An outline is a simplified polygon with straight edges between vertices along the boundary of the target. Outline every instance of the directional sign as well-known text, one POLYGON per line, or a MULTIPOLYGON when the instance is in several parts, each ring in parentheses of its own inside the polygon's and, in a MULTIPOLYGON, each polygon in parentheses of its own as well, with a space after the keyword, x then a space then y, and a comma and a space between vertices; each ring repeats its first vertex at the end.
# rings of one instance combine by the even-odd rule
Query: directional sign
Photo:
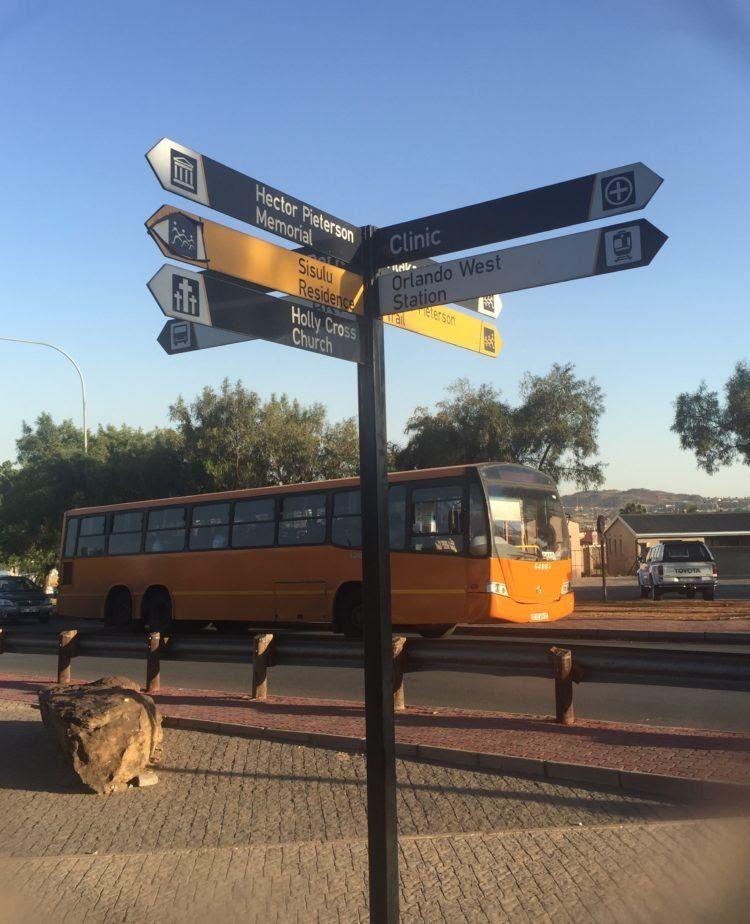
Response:
POLYGON ((378 229, 375 234, 376 265, 382 267, 407 260, 412 261, 422 258, 459 251, 544 232, 644 208, 662 183, 662 179, 641 162, 457 209, 378 229))
POLYGON ((666 236, 649 222, 642 220, 549 239, 538 242, 444 262, 404 273, 387 274, 378 278, 378 290, 381 313, 385 314, 443 304, 493 293, 504 293, 648 265, 666 240, 666 236))
POLYGON ((164 265, 147 284, 165 316, 233 332, 249 338, 258 338, 324 355, 360 363, 361 355, 359 321, 355 316, 339 313, 335 316, 325 310, 260 293, 248 286, 207 273, 196 273, 171 265, 164 265))
POLYGON ((490 323, 445 306, 388 314, 382 318, 386 324, 416 333, 494 358, 499 355, 503 343, 496 327, 490 323))
POLYGON ((168 191, 202 203, 214 209, 297 243, 338 258, 348 264, 354 259, 361 244, 361 229, 304 202, 166 138, 158 142, 145 156, 163 188, 168 191))
POLYGON ((174 319, 170 319, 166 323, 156 340, 167 354, 172 355, 250 341, 256 338, 219 329, 196 324, 192 322, 174 319))
POLYGON ((277 291, 342 310, 362 313, 361 301, 363 286, 362 276, 240 232, 169 206, 164 206, 146 221, 147 229, 164 254, 277 291))

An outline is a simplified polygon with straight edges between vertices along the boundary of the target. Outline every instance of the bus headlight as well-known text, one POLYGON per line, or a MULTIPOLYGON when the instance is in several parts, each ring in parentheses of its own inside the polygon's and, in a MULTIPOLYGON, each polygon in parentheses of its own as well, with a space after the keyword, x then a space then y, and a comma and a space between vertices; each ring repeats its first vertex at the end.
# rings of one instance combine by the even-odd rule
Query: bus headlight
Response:
POLYGON ((506 584, 499 582, 488 582, 486 586, 486 593, 493 594, 509 597, 510 596, 506 584))
POLYGON ((571 592, 571 585, 570 581, 564 581, 561 586, 561 590, 560 592, 561 596, 571 592))

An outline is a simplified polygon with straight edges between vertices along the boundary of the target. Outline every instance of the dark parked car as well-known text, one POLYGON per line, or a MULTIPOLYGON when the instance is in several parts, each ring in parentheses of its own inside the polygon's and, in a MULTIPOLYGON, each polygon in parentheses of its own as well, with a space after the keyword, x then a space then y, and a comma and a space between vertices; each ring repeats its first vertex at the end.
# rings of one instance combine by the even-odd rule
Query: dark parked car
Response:
POLYGON ((26 577, 10 575, 0 575, 0 620, 35 620, 47 623, 53 611, 53 605, 50 598, 43 589, 26 577))

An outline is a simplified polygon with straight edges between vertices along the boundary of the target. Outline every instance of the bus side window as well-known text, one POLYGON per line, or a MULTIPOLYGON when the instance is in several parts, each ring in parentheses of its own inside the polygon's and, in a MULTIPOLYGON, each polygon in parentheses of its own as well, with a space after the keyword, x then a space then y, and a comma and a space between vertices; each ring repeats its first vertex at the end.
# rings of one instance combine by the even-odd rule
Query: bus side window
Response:
POLYGON ((332 538, 333 545, 349 548, 361 548, 361 499, 359 490, 339 491, 333 495, 332 538))
POLYGON ((405 544, 406 522, 406 485, 390 485, 388 499, 389 507, 389 538, 391 550, 403 550, 405 544))
POLYGON ((67 521, 63 556, 66 558, 71 558, 75 556, 78 527, 79 522, 78 518, 72 518, 67 521))
POLYGON ((229 525, 230 503, 219 503, 198 505, 193 508, 189 544, 190 550, 200 550, 223 549, 228 546, 229 538, 229 525))
POLYGON ((90 557, 104 554, 105 546, 105 515, 96 515, 82 518, 80 522, 77 550, 78 557, 90 557))
POLYGON ((273 546, 275 537, 275 501, 272 497, 254 500, 238 501, 235 505, 232 533, 232 547, 236 548, 261 547, 273 546))
POLYGON ((117 513, 113 515, 108 547, 109 555, 136 554, 141 552, 143 511, 117 513))
POLYGON ((292 545, 321 544, 325 542, 326 526, 326 494, 308 494, 306 495, 291 495, 283 497, 281 503, 281 512, 279 524, 279 545, 292 545))
POLYGON ((469 551, 472 556, 485 557, 489 552, 487 509, 485 496, 479 485, 472 483, 470 487, 469 506, 469 551))
POLYGON ((428 487, 415 489, 412 493, 413 515, 411 529, 411 550, 416 551, 432 551, 457 554, 463 550, 462 514, 462 502, 463 486, 458 485, 428 487))
POLYGON ((166 552, 183 551, 185 544, 186 518, 185 507, 170 507, 172 508, 155 509, 149 510, 145 548, 145 552, 166 552))

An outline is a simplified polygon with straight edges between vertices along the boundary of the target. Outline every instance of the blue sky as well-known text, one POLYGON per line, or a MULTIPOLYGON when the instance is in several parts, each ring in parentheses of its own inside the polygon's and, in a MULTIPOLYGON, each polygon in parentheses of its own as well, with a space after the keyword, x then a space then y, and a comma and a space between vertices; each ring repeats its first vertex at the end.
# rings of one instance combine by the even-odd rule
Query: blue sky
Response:
MULTIPOLYGON (((0 153, 3 198, 0 334, 51 340, 75 355, 88 379, 91 421, 150 426, 165 424, 168 403, 229 376, 266 395, 274 391, 326 403, 333 419, 356 413, 356 374, 352 365, 260 342, 170 358, 154 342, 164 320, 144 285, 163 260, 143 229, 143 220, 165 202, 186 202, 162 192, 143 157, 149 146, 165 135, 357 224, 382 225, 642 160, 666 180, 643 215, 671 237, 650 268, 507 295, 499 325, 505 349, 494 361, 400 331, 386 331, 389 432, 397 440, 414 405, 434 403, 455 377, 491 382, 513 400, 523 372, 545 373, 553 362, 574 362, 580 376, 595 376, 607 395, 600 440, 608 487, 645 487, 712 494, 750 494, 748 469, 736 465, 711 478, 700 472, 669 431, 674 394, 705 381, 720 389, 737 360, 750 357, 748 225, 750 190, 747 173, 750 10, 734 0, 638 2, 379 2, 125 2, 4 0, 0 7, 0 73, 3 137, 0 153)), ((57 419, 81 416, 78 383, 72 368, 52 350, 0 343, 0 380, 4 391, 0 458, 12 457, 21 423, 48 409, 57 419)))

